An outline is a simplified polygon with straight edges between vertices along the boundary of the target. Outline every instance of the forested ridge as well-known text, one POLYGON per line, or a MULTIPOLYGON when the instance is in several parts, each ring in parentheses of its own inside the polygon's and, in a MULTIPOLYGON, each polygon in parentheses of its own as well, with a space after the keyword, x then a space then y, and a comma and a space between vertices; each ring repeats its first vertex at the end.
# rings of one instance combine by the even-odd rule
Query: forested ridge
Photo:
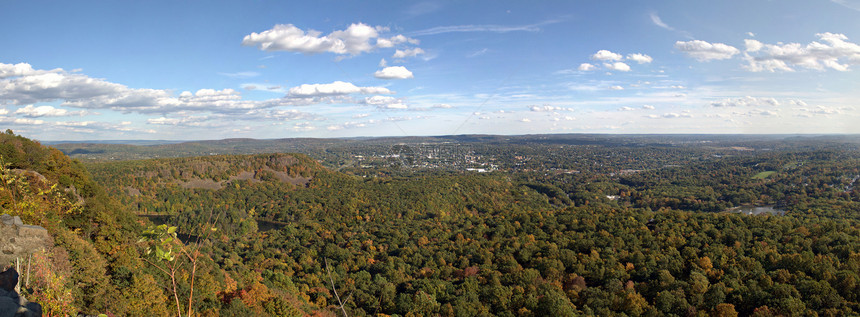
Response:
MULTIPOLYGON (((86 209, 59 216, 53 236, 76 236, 77 245, 56 240, 66 250, 95 246, 88 255, 101 260, 104 283, 112 286, 99 293, 111 301, 95 302, 81 277, 68 274, 69 305, 81 311, 134 316, 142 293, 163 315, 177 311, 166 276, 153 267, 157 261, 138 240, 150 222, 132 218, 137 213, 177 227, 181 237, 191 246, 201 235, 199 228, 214 224, 216 232, 199 245, 204 258, 197 267, 192 310, 202 316, 340 314, 332 283, 350 315, 451 316, 570 316, 574 315, 723 316, 856 315, 860 310, 860 190, 856 187, 860 165, 857 149, 841 144, 816 147, 784 145, 775 150, 720 156, 697 149, 654 147, 653 152, 703 158, 683 163, 666 160, 664 155, 636 156, 640 161, 618 158, 642 169, 611 168, 610 147, 582 148, 608 160, 596 172, 566 162, 564 156, 553 156, 554 164, 571 164, 579 169, 576 173, 539 171, 479 173, 435 171, 379 170, 376 177, 335 172, 302 154, 225 155, 85 164, 95 182, 81 164, 15 135, 6 135, 0 154, 9 162, 42 162, 44 158, 26 156, 32 149, 55 155, 81 175, 62 181, 46 167, 56 163, 40 163, 27 167, 68 188, 72 183, 86 200, 100 197, 110 206, 112 228, 85 226, 82 221, 105 222, 103 214, 86 209), (771 205, 786 211, 784 215, 748 215, 723 211, 730 207, 771 205), (31 146, 25 151, 6 150, 31 146)), ((182 267, 178 295, 187 302, 190 291, 190 264, 182 267)), ((67 266, 87 273, 84 263, 71 261, 67 266)), ((648 148, 621 149, 619 153, 648 153, 648 148)), ((12 206, 4 196, 4 210, 15 211, 12 206)), ((527 163, 540 166, 540 156, 527 163)))

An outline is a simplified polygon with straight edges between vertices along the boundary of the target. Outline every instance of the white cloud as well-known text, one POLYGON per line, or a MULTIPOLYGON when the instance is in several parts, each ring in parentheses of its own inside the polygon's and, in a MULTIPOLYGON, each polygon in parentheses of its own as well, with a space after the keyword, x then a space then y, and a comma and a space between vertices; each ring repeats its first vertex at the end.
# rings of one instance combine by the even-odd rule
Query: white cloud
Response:
POLYGON ((258 33, 251 33, 243 38, 242 45, 253 46, 265 51, 283 51, 298 52, 306 54, 313 54, 327 52, 341 55, 345 54, 356 55, 378 48, 388 48, 403 43, 409 43, 418 44, 417 40, 400 35, 396 35, 388 38, 381 38, 379 32, 388 30, 383 27, 374 27, 361 23, 355 23, 343 30, 336 30, 325 36, 320 31, 311 30, 305 31, 291 24, 279 24, 268 30, 258 33), (375 44, 371 43, 375 38, 375 44))
MULTIPOLYGON (((0 104, 26 105, 39 102, 63 101, 59 106, 92 109, 110 109, 126 112, 153 113, 189 110, 216 112, 227 112, 243 109, 278 106, 299 101, 293 100, 278 99, 262 101, 252 101, 242 100, 239 93, 230 89, 219 91, 208 89, 200 89, 196 95, 186 91, 177 97, 167 90, 147 89, 132 89, 122 85, 58 69, 49 71, 35 70, 27 64, 10 65, 0 63, 5 78, 0 79, 0 104)), ((21 114, 33 116, 85 115, 85 112, 75 112, 54 108, 37 107, 22 108, 21 114)))
POLYGON ((176 125, 180 123, 181 119, 177 118, 173 118, 160 117, 160 118, 147 119, 147 123, 151 124, 164 125, 176 125))
POLYGON ((751 37, 755 37, 756 35, 752 32, 748 32, 745 34, 751 37))
POLYGON ((597 68, 595 65, 588 63, 582 63, 578 68, 579 71, 591 71, 596 69, 597 68))
POLYGON ((662 28, 669 30, 674 31, 674 28, 671 27, 662 21, 662 20, 656 13, 652 12, 649 16, 654 24, 662 28))
POLYGON ((379 71, 375 72, 374 77, 381 79, 404 79, 413 78, 413 73, 406 68, 402 66, 393 66, 391 67, 387 67, 379 71))
POLYGON ((742 98, 732 98, 724 99, 720 101, 712 102, 710 105, 713 107, 762 107, 766 106, 771 107, 775 107, 780 105, 779 101, 773 98, 760 98, 747 96, 742 98))
POLYGON ((637 109, 630 107, 625 106, 620 108, 619 107, 618 111, 634 111, 637 109))
POLYGON ((289 89, 288 95, 294 97, 313 97, 322 96, 343 95, 355 93, 368 94, 391 94, 392 92, 386 88, 382 87, 358 87, 351 83, 339 81, 328 84, 305 84, 295 87, 289 89))
POLYGON ((403 104, 401 99, 396 98, 389 96, 378 96, 366 97, 363 103, 367 105, 371 105, 381 109, 407 109, 408 107, 407 105, 403 104))
POLYGON ((556 106, 546 105, 538 106, 540 105, 534 105, 527 107, 533 112, 554 112, 567 111, 571 112, 576 110, 573 108, 569 108, 556 106))
POLYGON ((395 52, 392 57, 395 58, 399 58, 414 57, 421 54, 424 54, 425 52, 423 49, 419 48, 414 48, 410 49, 406 49, 402 50, 398 49, 395 52))
POLYGON ((758 115, 765 116, 777 116, 779 115, 777 111, 773 110, 758 110, 757 108, 758 115))
POLYGON ((248 78, 255 77, 260 75, 260 73, 251 71, 245 71, 245 72, 225 73, 218 73, 221 75, 234 78, 248 78))
POLYGON ((469 54, 465 57, 472 58, 477 57, 486 54, 489 50, 486 48, 484 48, 480 50, 469 54))
POLYGON ((316 127, 311 124, 313 123, 307 122, 298 122, 300 123, 295 123, 293 127, 292 126, 292 130, 302 132, 304 132, 316 130, 316 127))
POLYGON ((19 114, 28 117, 50 117, 73 116, 82 116, 87 114, 89 112, 83 111, 69 111, 65 109, 57 108, 50 106, 43 106, 35 107, 32 105, 27 105, 26 107, 20 108, 15 111, 15 114, 19 114))
POLYGON ((756 40, 752 39, 745 39, 744 41, 746 49, 744 49, 748 52, 756 52, 762 49, 764 45, 760 42, 756 40))
POLYGON ((644 105, 643 104, 642 109, 649 110, 654 110, 655 108, 654 106, 648 105, 644 105))
POLYGON ((419 41, 415 39, 409 38, 405 36, 399 34, 390 38, 377 38, 376 46, 382 48, 388 48, 393 47, 400 44, 407 43, 419 45, 419 41))
POLYGON ((840 5, 845 7, 856 11, 860 11, 860 3, 854 2, 850 2, 850 0, 830 0, 833 2, 840 5))
POLYGON ((449 104, 435 104, 431 107, 433 108, 437 108, 444 109, 454 108, 449 104))
POLYGON ((254 120, 256 121, 263 120, 286 121, 316 119, 317 115, 292 109, 252 109, 235 116, 231 116, 231 120, 254 120))
POLYGON ((523 118, 518 121, 525 122, 531 122, 531 120, 527 118, 523 118))
POLYGON ((721 43, 710 43, 699 40, 694 40, 690 41, 677 41, 674 46, 677 49, 700 61, 721 60, 730 58, 740 52, 737 48, 721 43))
POLYGON ((745 54, 745 58, 748 63, 745 67, 752 72, 768 71, 772 72, 779 71, 794 71, 794 67, 799 67, 817 70, 833 69, 839 71, 848 71, 850 65, 860 65, 860 45, 848 41, 847 35, 827 32, 815 34, 822 42, 814 41, 806 45, 802 45, 798 43, 778 44, 763 44, 757 41, 751 45, 754 49, 749 49, 752 40, 747 40, 748 51, 755 54, 745 54))
POLYGON ((330 125, 325 128, 330 131, 334 131, 355 128, 359 128, 366 127, 369 125, 379 124, 378 120, 371 119, 366 121, 353 121, 345 122, 340 124, 330 125))
POLYGON ((224 122, 217 122, 212 119, 222 119, 225 117, 221 115, 210 115, 212 116, 200 115, 196 116, 184 115, 186 116, 174 117, 165 117, 165 116, 147 119, 146 123, 152 125, 165 125, 172 126, 195 127, 201 127, 212 128, 219 127, 223 128, 229 126, 224 122))
MULTIPOLYGON (((143 90, 133 90, 121 85, 81 75, 61 71, 51 72, 44 72, 29 70, 22 71, 19 67, 13 71, 22 76, 11 76, 11 71, 6 72, 7 78, 0 81, 0 103, 9 103, 21 105, 60 99, 69 100, 81 100, 109 94, 114 95, 120 94, 131 95, 139 95, 143 90)), ((0 63, 0 67, 9 65, 0 63)))
POLYGON ((383 58, 379 61, 378 67, 383 67, 383 68, 388 66, 388 65, 387 61, 383 58))
POLYGON ((636 53, 634 54, 628 54, 627 56, 627 60, 631 60, 636 62, 640 64, 649 63, 653 62, 653 58, 647 55, 643 54, 636 53))
POLYGON ((630 66, 625 63, 621 62, 616 62, 614 63, 604 63, 604 67, 608 68, 607 69, 619 71, 626 72, 631 70, 630 66))
POLYGON ((803 108, 797 109, 810 115, 822 115, 841 114, 842 110, 834 107, 828 107, 820 105, 812 108, 803 108))
POLYGON ((807 105, 807 103, 801 100, 793 99, 788 101, 790 102, 789 103, 795 106, 806 107, 807 105))
POLYGON ((540 26, 543 25, 557 23, 557 20, 550 20, 530 25, 514 26, 492 25, 467 25, 445 26, 433 27, 433 28, 411 32, 410 35, 415 36, 422 36, 456 32, 483 32, 504 33, 518 31, 522 31, 535 32, 540 31, 540 26))
POLYGON ((674 113, 665 113, 660 117, 667 118, 679 118, 683 116, 682 114, 674 113))
POLYGON ((602 61, 619 61, 623 59, 623 56, 620 54, 614 53, 610 51, 606 50, 599 50, 599 51, 591 56, 592 59, 602 61))
POLYGON ((62 69, 57 69, 48 71, 44 70, 37 70, 33 69, 31 65, 27 63, 9 64, 0 63, 0 79, 8 78, 13 77, 18 77, 35 75, 49 73, 53 73, 62 72, 62 69))
POLYGON ((625 89, 621 86, 615 85, 614 86, 610 86, 609 89, 612 90, 623 90, 625 89))

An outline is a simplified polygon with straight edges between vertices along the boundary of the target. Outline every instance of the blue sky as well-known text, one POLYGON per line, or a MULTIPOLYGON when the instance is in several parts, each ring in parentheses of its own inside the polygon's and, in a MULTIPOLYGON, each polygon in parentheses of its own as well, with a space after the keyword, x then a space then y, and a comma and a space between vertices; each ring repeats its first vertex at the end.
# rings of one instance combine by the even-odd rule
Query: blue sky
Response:
POLYGON ((748 1, 321 1, 298 3, 279 1, 218 2, 214 1, 48 1, 0 1, 0 126, 39 140, 276 138, 471 134, 600 133, 860 133, 860 0, 748 1))

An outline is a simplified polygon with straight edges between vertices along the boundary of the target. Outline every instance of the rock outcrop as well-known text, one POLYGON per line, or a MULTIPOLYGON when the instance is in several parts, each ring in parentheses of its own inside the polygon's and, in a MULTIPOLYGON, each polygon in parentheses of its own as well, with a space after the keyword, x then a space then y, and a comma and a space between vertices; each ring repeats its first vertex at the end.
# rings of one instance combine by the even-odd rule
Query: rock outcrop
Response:
POLYGON ((53 245, 53 241, 47 230, 40 226, 29 225, 25 225, 18 216, 12 216, 4 214, 0 216, 0 267, 10 264, 17 258, 25 258, 32 253, 49 248, 53 245))
POLYGON ((54 244, 46 229, 40 226, 25 225, 18 216, 11 216, 3 213, 0 217, 0 267, 10 266, 0 274, 0 317, 42 316, 41 305, 34 303, 30 303, 16 291, 19 278, 19 274, 11 265, 16 258, 25 259, 32 253, 49 248, 54 244))
POLYGON ((42 309, 40 304, 28 302, 24 297, 19 295, 15 288, 18 282, 19 275, 15 269, 11 267, 0 273, 0 317, 35 317, 42 316, 42 309))

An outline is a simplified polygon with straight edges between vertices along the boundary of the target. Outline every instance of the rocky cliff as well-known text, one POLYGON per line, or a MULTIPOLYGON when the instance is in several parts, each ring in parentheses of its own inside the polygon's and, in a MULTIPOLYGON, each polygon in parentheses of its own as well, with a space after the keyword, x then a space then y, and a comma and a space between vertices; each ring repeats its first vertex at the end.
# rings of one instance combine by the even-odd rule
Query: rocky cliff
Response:
POLYGON ((16 258, 26 259, 28 255, 38 251, 49 248, 54 244, 46 229, 39 226, 25 225, 18 216, 12 216, 4 214, 0 216, 0 266, 4 265, 8 265, 14 262, 16 258))
POLYGON ((19 280, 19 274, 11 264, 15 262, 16 258, 26 259, 28 255, 52 246, 53 242, 46 229, 39 226, 25 225, 18 216, 3 214, 0 218, 0 265, 9 267, 0 274, 0 317, 25 316, 42 316, 41 305, 34 303, 29 303, 24 297, 19 295, 16 286, 19 280))

